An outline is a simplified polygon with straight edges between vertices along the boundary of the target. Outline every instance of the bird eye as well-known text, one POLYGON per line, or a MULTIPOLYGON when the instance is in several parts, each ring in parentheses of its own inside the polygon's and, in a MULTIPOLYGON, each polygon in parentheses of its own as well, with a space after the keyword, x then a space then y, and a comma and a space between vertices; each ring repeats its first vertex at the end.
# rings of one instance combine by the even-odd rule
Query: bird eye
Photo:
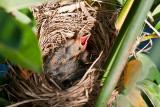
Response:
POLYGON ((81 50, 80 46, 78 50, 81 50))

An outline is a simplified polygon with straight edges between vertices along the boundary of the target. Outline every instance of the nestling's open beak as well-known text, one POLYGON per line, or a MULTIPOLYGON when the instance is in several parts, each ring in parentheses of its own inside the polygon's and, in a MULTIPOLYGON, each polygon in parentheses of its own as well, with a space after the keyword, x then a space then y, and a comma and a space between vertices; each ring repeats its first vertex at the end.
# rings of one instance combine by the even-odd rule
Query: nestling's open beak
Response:
POLYGON ((88 40, 90 36, 86 35, 88 36, 81 37, 80 40, 81 45, 83 49, 81 50, 84 51, 85 50, 87 46, 88 40))

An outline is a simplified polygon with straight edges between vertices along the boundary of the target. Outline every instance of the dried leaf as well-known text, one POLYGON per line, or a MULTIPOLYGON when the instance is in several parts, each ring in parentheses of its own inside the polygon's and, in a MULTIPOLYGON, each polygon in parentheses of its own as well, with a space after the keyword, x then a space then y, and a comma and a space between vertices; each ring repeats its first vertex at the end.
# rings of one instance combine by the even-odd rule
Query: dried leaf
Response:
POLYGON ((127 90, 128 90, 128 92, 134 87, 134 83, 135 84, 137 79, 139 75, 142 70, 142 65, 141 61, 137 60, 133 60, 129 62, 128 62, 125 68, 125 74, 124 85, 127 90))

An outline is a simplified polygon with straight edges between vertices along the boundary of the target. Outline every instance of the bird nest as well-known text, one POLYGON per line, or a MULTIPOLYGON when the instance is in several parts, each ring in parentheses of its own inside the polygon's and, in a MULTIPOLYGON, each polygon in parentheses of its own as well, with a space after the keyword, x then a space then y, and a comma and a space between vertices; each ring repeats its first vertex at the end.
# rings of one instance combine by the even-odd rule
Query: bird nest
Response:
POLYGON ((55 52, 57 48, 61 48, 69 39, 73 39, 76 37, 82 37, 88 35, 90 36, 88 43, 87 50, 90 54, 90 59, 91 65, 87 68, 86 72, 81 79, 76 80, 72 85, 72 86, 64 90, 60 88, 52 78, 45 72, 42 74, 33 73, 30 79, 24 80, 20 74, 25 70, 20 67, 16 67, 10 66, 11 70, 12 71, 8 73, 12 80, 10 84, 7 87, 9 97, 11 101, 16 104, 10 105, 15 106, 21 105, 26 106, 54 106, 58 107, 60 106, 65 107, 86 105, 93 106, 101 87, 100 81, 97 80, 102 70, 102 67, 118 33, 115 26, 116 21, 118 14, 117 10, 110 10, 106 9, 106 3, 105 6, 94 3, 94 4, 90 5, 83 1, 79 2, 70 2, 64 1, 62 2, 51 2, 42 4, 38 4, 31 7, 33 14, 37 22, 37 33, 42 54, 44 64, 47 63, 47 59, 49 58, 50 54, 55 52), (97 5, 93 6, 95 4, 97 5))

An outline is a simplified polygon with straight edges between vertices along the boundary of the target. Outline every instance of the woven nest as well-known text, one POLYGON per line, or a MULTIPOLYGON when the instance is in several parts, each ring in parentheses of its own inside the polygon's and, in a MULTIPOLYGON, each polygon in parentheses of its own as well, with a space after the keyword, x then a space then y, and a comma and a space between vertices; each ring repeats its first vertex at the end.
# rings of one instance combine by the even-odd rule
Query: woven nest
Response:
POLYGON ((99 92, 101 85, 99 81, 98 82, 98 77, 102 71, 102 67, 110 50, 110 49, 113 44, 118 32, 117 31, 115 25, 116 20, 118 15, 117 11, 108 10, 100 6, 91 6, 84 2, 48 2, 50 3, 40 4, 30 7, 37 22, 38 28, 37 33, 44 63, 49 55, 49 53, 53 53, 56 49, 61 47, 67 40, 74 37, 75 35, 80 37, 90 35, 87 50, 91 53, 92 57, 92 63, 82 78, 77 80, 70 88, 63 90, 59 89, 56 85, 54 81, 47 73, 40 74, 34 73, 28 80, 24 80, 20 75, 20 72, 23 72, 23 68, 22 70, 21 67, 15 67, 11 66, 11 72, 9 72, 9 76, 11 77, 12 81, 7 87, 9 97, 11 101, 16 104, 10 105, 13 106, 21 105, 26 106, 54 106, 58 107, 60 106, 64 107, 79 106, 84 105, 93 106, 99 92))

